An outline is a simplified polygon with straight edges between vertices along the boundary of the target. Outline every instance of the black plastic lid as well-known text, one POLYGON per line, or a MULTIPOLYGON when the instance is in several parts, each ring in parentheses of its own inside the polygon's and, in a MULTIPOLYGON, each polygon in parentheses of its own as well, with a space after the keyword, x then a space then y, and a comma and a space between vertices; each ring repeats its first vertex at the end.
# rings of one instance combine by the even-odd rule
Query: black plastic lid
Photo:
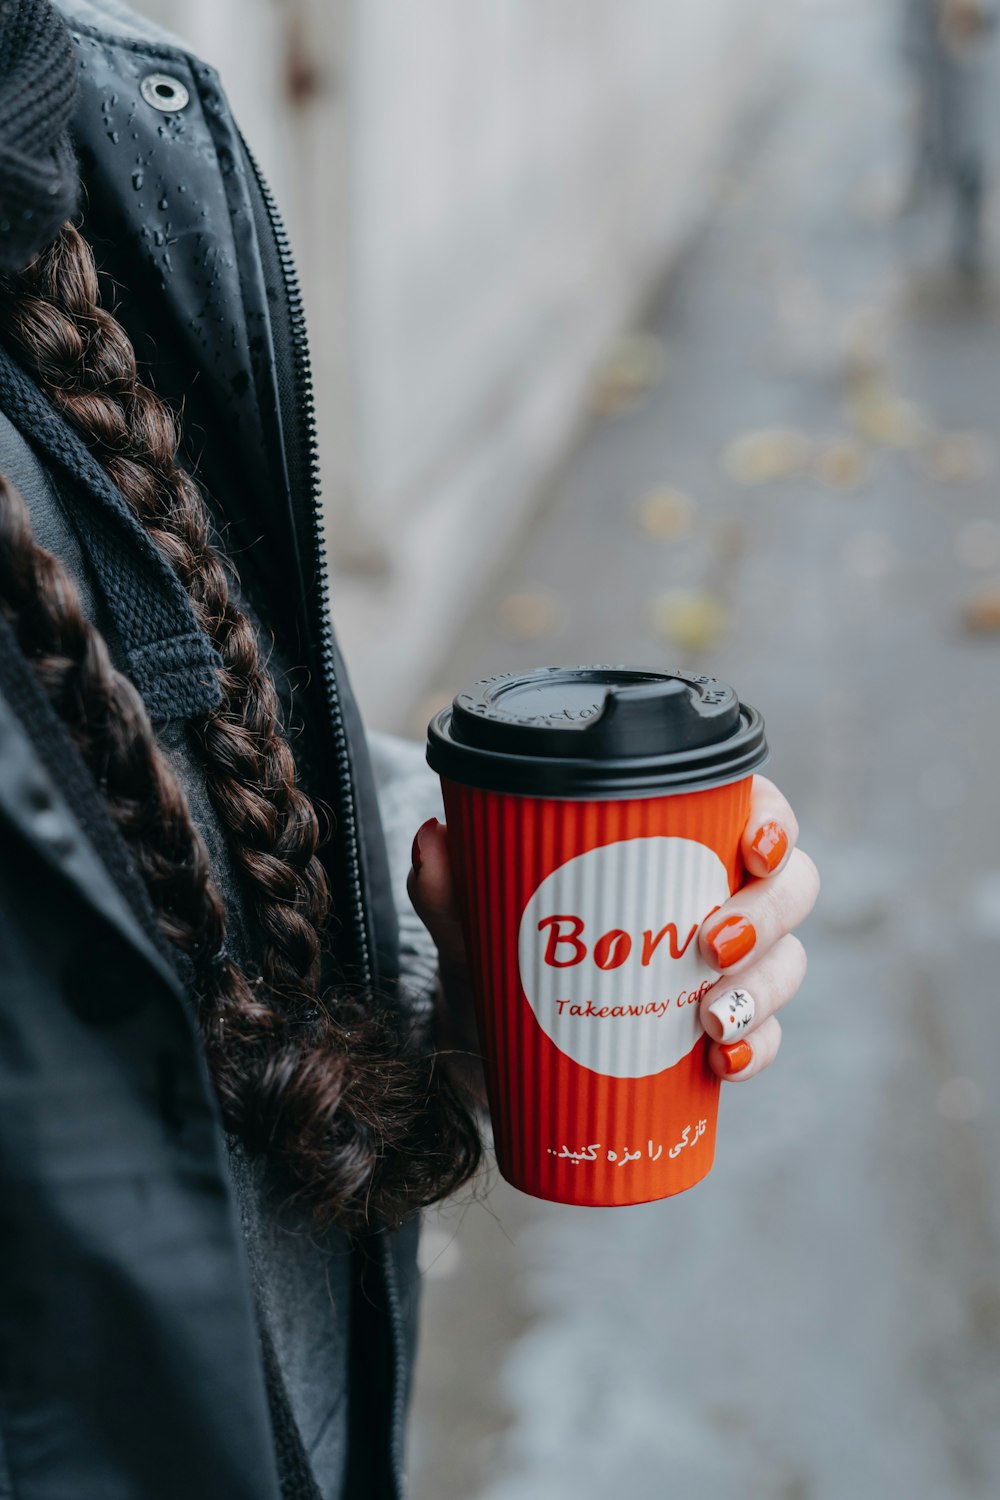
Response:
POLYGON ((432 720, 428 730, 427 762, 444 778, 486 790, 561 798, 619 798, 710 787, 741 779, 762 765, 768 754, 762 717, 755 708, 740 703, 731 687, 713 678, 684 672, 660 672, 622 667, 547 667, 488 678, 461 694, 432 720))

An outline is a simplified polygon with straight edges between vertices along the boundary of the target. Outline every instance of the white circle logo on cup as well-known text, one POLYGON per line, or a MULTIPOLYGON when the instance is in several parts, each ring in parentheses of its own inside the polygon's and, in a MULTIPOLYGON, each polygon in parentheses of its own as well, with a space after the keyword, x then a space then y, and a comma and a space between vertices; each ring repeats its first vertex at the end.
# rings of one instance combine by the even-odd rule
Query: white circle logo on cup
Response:
POLYGON ((715 852, 695 840, 672 837, 647 837, 619 841, 578 855, 547 875, 524 908, 519 929, 519 966, 522 987, 539 1023, 552 1042, 573 1061, 603 1075, 624 1078, 648 1076, 670 1068, 689 1053, 701 1034, 698 1000, 718 976, 699 956, 696 931, 707 915, 730 897, 726 868, 715 852))

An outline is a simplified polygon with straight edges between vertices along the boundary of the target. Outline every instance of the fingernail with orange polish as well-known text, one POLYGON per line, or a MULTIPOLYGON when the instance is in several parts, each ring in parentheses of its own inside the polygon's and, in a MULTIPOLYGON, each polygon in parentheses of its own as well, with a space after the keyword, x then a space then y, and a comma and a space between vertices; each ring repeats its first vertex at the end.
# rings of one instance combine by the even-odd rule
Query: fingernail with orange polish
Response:
POLYGON ((754 946, 757 935, 753 924, 743 915, 732 915, 707 932, 706 941, 716 965, 720 969, 729 968, 748 954, 754 946))
POLYGON ((763 824, 757 833, 751 845, 751 850, 763 859, 769 873, 773 873, 781 863, 788 849, 788 836, 782 827, 776 821, 770 821, 763 824))
POLYGON ((730 1076, 742 1072, 749 1066, 753 1059, 753 1050, 749 1042, 742 1040, 727 1046, 723 1046, 719 1049, 726 1074, 730 1076))
POLYGON ((438 826, 438 819, 430 818, 420 827, 414 837, 411 852, 411 861, 414 872, 419 874, 423 863, 423 858, 420 846, 421 836, 432 827, 438 826))

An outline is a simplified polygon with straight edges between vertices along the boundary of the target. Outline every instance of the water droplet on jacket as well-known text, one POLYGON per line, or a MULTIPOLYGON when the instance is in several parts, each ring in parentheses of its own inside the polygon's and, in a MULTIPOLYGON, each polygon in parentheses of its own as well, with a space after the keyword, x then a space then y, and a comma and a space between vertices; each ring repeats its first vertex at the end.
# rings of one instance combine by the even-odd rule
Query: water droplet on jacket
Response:
POLYGON ((133 172, 131 178, 133 189, 138 192, 143 187, 144 176, 143 172, 138 170, 133 172))
POLYGON ((153 236, 155 244, 160 247, 166 244, 166 236, 164 232, 159 229, 155 231, 153 236))
POLYGON ((165 211, 168 207, 168 200, 166 196, 163 196, 158 202, 157 206, 160 211, 165 211))
POLYGON ((116 145, 119 143, 120 137, 117 131, 112 130, 108 132, 108 137, 111 142, 116 145))

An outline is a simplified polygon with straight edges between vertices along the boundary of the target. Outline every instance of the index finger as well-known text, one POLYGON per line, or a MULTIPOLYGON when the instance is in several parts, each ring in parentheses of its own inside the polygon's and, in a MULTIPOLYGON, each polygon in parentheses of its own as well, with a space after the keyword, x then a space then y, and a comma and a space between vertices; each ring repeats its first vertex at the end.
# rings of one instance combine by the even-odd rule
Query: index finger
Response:
POLYGON ((799 829, 797 820, 788 802, 774 783, 764 776, 756 775, 753 779, 749 816, 741 839, 741 851, 744 863, 750 876, 765 878, 775 873, 784 866, 798 839, 799 829))

